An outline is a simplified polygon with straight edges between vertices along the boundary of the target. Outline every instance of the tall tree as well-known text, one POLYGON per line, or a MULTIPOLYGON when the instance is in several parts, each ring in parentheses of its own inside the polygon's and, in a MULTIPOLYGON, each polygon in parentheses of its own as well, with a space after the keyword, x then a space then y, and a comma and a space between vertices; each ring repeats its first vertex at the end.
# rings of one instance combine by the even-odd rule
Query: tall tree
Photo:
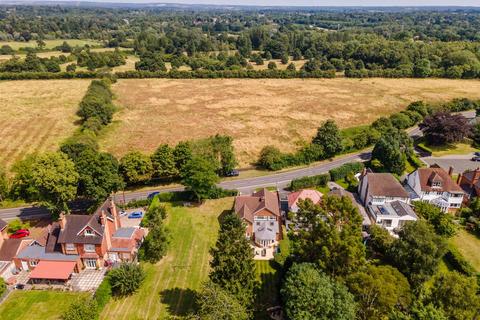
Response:
POLYGON ((25 196, 27 200, 39 201, 44 202, 49 206, 53 213, 58 213, 61 211, 69 212, 67 203, 76 197, 78 180, 79 176, 72 161, 64 153, 58 152, 42 154, 36 157, 30 157, 24 160, 14 169, 17 174, 14 180, 15 189, 19 190, 25 196))
POLYGON ((424 221, 419 220, 414 222, 409 222, 400 230, 398 239, 393 244, 389 252, 389 256, 394 265, 408 278, 410 283, 414 288, 418 288, 422 283, 430 278, 437 270, 439 263, 446 251, 446 243, 442 238, 434 233, 433 228, 424 221))
POLYGON ((300 210, 292 217, 292 222, 298 229, 290 235, 295 258, 302 262, 310 262, 315 263, 328 274, 334 276, 343 276, 355 271, 365 263, 365 249, 363 244, 361 231, 362 219, 356 207, 348 197, 325 196, 320 204, 315 205, 309 200, 300 202, 299 206, 300 210))
POLYGON ((170 178, 178 175, 178 171, 175 164, 174 150, 166 144, 162 144, 162 145, 158 147, 156 151, 152 154, 151 159, 152 164, 154 172, 154 176, 158 178, 170 178))
POLYGON ((415 211, 418 214, 432 225, 436 233, 442 236, 453 237, 457 232, 458 227, 454 220, 454 215, 446 214, 438 207, 432 204, 425 202, 418 201, 414 203, 415 211))
POLYGON ((431 290, 431 294, 428 300, 436 307, 443 310, 448 319, 458 320, 469 319, 475 319, 480 316, 480 297, 478 294, 478 288, 477 279, 464 276, 454 271, 453 272, 443 273, 436 279, 431 290))
POLYGON ((377 160, 380 164, 380 167, 375 169, 382 171, 394 173, 400 175, 404 172, 406 165, 406 153, 402 150, 398 135, 392 135, 393 130, 389 130, 387 134, 386 132, 375 145, 372 154, 372 163, 377 160))
POLYGON ((255 264, 253 258, 253 251, 248 240, 245 236, 245 226, 237 215, 230 213, 225 217, 221 223, 218 239, 215 246, 211 251, 212 259, 210 263, 211 267, 211 271, 209 277, 212 282, 218 285, 236 297, 243 306, 250 309, 252 305, 254 296, 254 290, 256 285, 255 274, 255 264))
POLYGON ((158 201, 154 201, 150 206, 146 216, 148 215, 148 219, 146 225, 149 231, 139 251, 139 256, 141 260, 156 263, 166 254, 169 242, 168 238, 168 234, 164 226, 163 220, 166 216, 166 210, 158 201))
POLYGON ((344 285, 338 283, 333 279, 322 273, 317 269, 314 264, 305 263, 294 264, 287 273, 286 278, 281 289, 281 294, 285 303, 285 310, 289 319, 294 320, 347 320, 355 318, 355 303, 353 297, 348 291, 344 285))
POLYGON ((319 129, 318 127, 317 133, 312 142, 323 147, 324 153, 326 157, 333 157, 342 150, 342 140, 339 129, 333 120, 327 120, 319 129))
POLYGON ((432 145, 443 145, 458 142, 467 137, 472 132, 472 127, 464 116, 460 114, 451 114, 447 112, 438 112, 430 116, 425 117, 424 121, 419 126, 423 133, 428 143, 432 145))
POLYGON ((376 266, 370 265, 363 270, 350 275, 346 278, 346 284, 350 291, 355 297, 355 299, 359 305, 357 315, 359 319, 385 319, 392 312, 396 309, 404 310, 408 308, 411 300, 411 295, 410 286, 407 279, 396 269, 390 266, 376 266))
POLYGON ((140 152, 136 151, 133 151, 126 154, 120 161, 120 171, 123 176, 125 181, 130 184, 134 184, 148 181, 152 177, 153 169, 150 157, 140 152))
POLYGON ((219 179, 215 171, 215 164, 202 157, 195 156, 184 165, 183 165, 181 173, 182 183, 186 186, 187 190, 192 192, 197 200, 201 201, 210 197, 215 190, 217 190, 216 184, 219 179))
POLYGON ((241 305, 235 297, 220 286, 208 281, 203 287, 197 298, 197 303, 199 307, 199 311, 198 314, 202 320, 245 320, 250 319, 245 307, 241 305))
POLYGON ((122 178, 119 173, 119 163, 110 153, 99 153, 91 149, 87 149, 79 154, 76 159, 72 159, 75 163, 76 168, 79 174, 79 179, 78 194, 94 200, 101 201, 105 199, 113 192, 120 190, 124 184, 122 178))
POLYGON ((1 166, 0 168, 0 202, 4 201, 7 197, 9 193, 9 182, 5 171, 1 166))
POLYGON ((108 275, 108 279, 111 285, 112 291, 113 294, 119 296, 127 296, 133 294, 141 285, 145 278, 145 272, 140 264, 135 263, 123 263, 118 267, 111 270, 108 275))

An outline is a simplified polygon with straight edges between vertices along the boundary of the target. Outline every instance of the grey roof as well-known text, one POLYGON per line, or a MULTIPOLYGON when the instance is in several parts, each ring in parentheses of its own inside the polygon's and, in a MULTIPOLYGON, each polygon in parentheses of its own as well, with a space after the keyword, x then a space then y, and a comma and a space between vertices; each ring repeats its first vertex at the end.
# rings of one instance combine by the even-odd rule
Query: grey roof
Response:
POLYGON ((75 261, 80 257, 77 255, 66 255, 62 253, 57 252, 51 253, 46 253, 44 247, 36 245, 31 245, 33 246, 28 246, 19 252, 17 256, 20 259, 24 258, 25 259, 37 259, 41 260, 60 261, 75 261))
POLYGON ((137 229, 138 228, 132 227, 126 227, 124 228, 120 228, 114 233, 113 237, 118 238, 131 238, 137 229))
POLYGON ((276 235, 279 229, 278 226, 278 222, 276 221, 263 221, 259 222, 255 222, 254 227, 254 231, 255 239, 258 240, 276 240, 276 235))
POLYGON ((400 217, 409 216, 417 219, 416 215, 412 208, 407 203, 400 201, 394 201, 390 203, 386 203, 382 205, 370 205, 369 207, 370 211, 376 216, 381 216, 400 217))

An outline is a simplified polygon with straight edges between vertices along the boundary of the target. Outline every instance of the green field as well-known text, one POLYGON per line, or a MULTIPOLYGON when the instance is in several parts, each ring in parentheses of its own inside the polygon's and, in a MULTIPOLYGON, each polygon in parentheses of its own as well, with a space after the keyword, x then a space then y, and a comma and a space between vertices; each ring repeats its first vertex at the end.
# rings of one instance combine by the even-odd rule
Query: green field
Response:
MULTIPOLYGON (((65 41, 71 46, 83 46, 87 44, 91 46, 96 46, 103 45, 99 41, 93 40, 68 39, 67 39, 57 39, 53 40, 43 40, 46 44, 45 49, 52 49, 60 45, 65 41)), ((37 47, 37 42, 35 41, 24 42, 18 41, 0 41, 0 47, 4 45, 8 45, 14 50, 18 50, 21 48, 33 48, 37 47)))
POLYGON ((164 319, 170 316, 182 316, 194 311, 196 290, 200 288, 202 283, 207 279, 209 271, 209 250, 214 244, 216 240, 219 226, 218 218, 223 212, 231 210, 233 201, 232 197, 223 199, 207 201, 199 207, 168 206, 167 226, 170 233, 171 241, 167 255, 156 265, 148 264, 144 265, 147 272, 147 277, 144 283, 137 293, 130 297, 112 301, 107 305, 102 314, 100 319, 164 319))
POLYGON ((10 294, 6 301, 3 302, 0 306, 0 319, 17 319, 42 320, 59 319, 63 311, 67 309, 71 302, 76 298, 78 298, 85 294, 61 292, 55 291, 15 291, 10 294))
POLYGON ((480 239, 476 236, 463 229, 460 229, 457 235, 451 240, 458 249, 463 256, 467 259, 478 272, 480 272, 480 239))

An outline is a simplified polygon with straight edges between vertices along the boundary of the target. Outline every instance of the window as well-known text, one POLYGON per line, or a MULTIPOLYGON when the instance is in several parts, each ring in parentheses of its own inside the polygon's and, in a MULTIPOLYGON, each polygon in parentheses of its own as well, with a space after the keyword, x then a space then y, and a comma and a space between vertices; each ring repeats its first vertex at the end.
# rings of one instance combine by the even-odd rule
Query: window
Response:
POLYGON ((30 266, 34 267, 38 265, 38 261, 36 260, 30 260, 29 262, 30 266))
POLYGON ((392 223, 392 220, 383 220, 382 225, 385 227, 391 227, 392 223))
POLYGON ((433 187, 441 187, 442 186, 442 182, 438 181, 434 181, 432 184, 433 187))
POLYGON ((72 243, 67 243, 66 245, 66 249, 67 251, 71 251, 75 250, 75 245, 72 243))
POLYGON ((97 259, 84 259, 84 263, 86 267, 87 268, 92 269, 90 268, 95 268, 97 267, 96 260, 97 259))
POLYGON ((95 252, 95 245, 91 244, 85 244, 84 247, 85 252, 95 252))
POLYGON ((94 234, 94 232, 90 229, 85 229, 85 233, 84 231, 85 236, 93 236, 94 234))

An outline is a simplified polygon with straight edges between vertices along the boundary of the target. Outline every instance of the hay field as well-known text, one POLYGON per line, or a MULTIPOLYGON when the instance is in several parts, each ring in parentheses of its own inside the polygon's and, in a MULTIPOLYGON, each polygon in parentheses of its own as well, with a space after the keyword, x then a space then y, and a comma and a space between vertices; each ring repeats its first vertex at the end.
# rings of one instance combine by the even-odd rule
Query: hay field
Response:
MULTIPOLYGON (((65 41, 71 46, 75 47, 76 46, 83 46, 87 44, 91 46, 96 46, 101 45, 101 42, 94 40, 67 39, 56 39, 52 40, 44 40, 46 49, 52 49, 56 47, 61 45, 65 41)), ((36 48, 38 43, 34 40, 28 42, 16 41, 0 41, 0 47, 4 45, 8 45, 14 50, 18 50, 21 48, 36 48)))
POLYGON ((77 119, 75 113, 78 109, 78 105, 91 80, 28 80, 24 81, 0 81, 0 165, 8 167, 29 153, 51 150, 55 150, 61 141, 72 134, 77 127, 75 123, 77 119))
POLYGON ((376 118, 404 109, 409 102, 421 99, 436 101, 458 97, 480 98, 480 81, 436 79, 338 79, 287 79, 225 79, 203 80, 147 79, 119 80, 113 87, 117 98, 116 103, 121 109, 115 116, 115 124, 102 139, 102 148, 120 156, 133 149, 151 152, 161 143, 174 144, 182 140, 205 137, 219 133, 231 135, 235 138, 234 144, 242 167, 256 160, 259 152, 265 145, 273 144, 285 151, 293 151, 298 140, 311 138, 323 121, 333 118, 342 128, 372 123, 376 118))

